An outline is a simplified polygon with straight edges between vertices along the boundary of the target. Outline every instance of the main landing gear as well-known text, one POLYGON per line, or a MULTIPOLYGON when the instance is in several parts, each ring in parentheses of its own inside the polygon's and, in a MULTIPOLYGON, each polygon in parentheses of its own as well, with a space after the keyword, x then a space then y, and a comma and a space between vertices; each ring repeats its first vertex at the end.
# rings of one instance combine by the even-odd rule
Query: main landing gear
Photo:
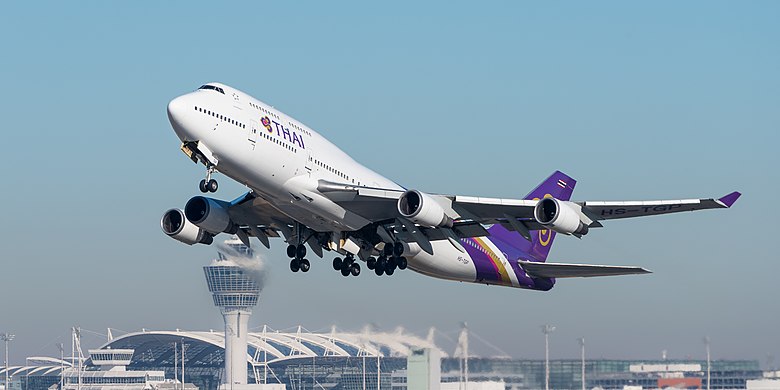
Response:
POLYGON ((385 275, 393 275, 396 269, 403 270, 407 268, 408 263, 406 258, 402 256, 403 252, 403 245, 397 241, 394 245, 386 244, 380 256, 375 260, 372 258, 367 261, 368 268, 374 270, 377 276, 385 275))
MULTIPOLYGON (((392 244, 387 244, 378 258, 370 257, 366 260, 366 265, 369 269, 374 271, 378 276, 385 275, 393 275, 396 269, 405 270, 408 265, 407 259, 402 256, 403 252, 403 245, 399 243, 392 244)), ((336 257, 333 261, 333 267, 335 271, 340 271, 343 276, 358 276, 361 270, 360 265, 356 263, 353 254, 349 254, 344 258, 336 257)))
POLYGON ((216 192, 218 189, 218 184, 216 180, 211 178, 211 176, 215 170, 214 166, 209 166, 207 170, 206 178, 200 181, 199 188, 202 193, 212 192, 216 192))
POLYGON ((346 277, 351 275, 353 276, 357 276, 360 274, 361 268, 359 264, 355 262, 354 256, 352 254, 348 254, 343 260, 339 257, 334 258, 333 262, 333 266, 334 270, 340 271, 342 275, 346 277))
POLYGON ((287 253, 288 257, 292 258, 290 264, 290 268, 292 272, 298 272, 299 270, 303 272, 308 272, 311 266, 310 262, 305 257, 307 252, 306 247, 302 244, 296 245, 289 245, 287 248, 287 253))

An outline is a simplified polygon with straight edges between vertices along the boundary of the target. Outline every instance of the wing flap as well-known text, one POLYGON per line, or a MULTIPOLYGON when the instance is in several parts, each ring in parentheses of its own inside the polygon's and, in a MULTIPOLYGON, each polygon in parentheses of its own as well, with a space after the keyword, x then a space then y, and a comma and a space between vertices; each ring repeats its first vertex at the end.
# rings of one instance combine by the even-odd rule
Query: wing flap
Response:
POLYGON ((614 266, 602 265, 580 264, 554 263, 532 262, 522 260, 518 260, 518 263, 528 275, 533 277, 556 278, 590 277, 628 275, 633 274, 643 274, 652 272, 641 267, 631 266, 614 266))

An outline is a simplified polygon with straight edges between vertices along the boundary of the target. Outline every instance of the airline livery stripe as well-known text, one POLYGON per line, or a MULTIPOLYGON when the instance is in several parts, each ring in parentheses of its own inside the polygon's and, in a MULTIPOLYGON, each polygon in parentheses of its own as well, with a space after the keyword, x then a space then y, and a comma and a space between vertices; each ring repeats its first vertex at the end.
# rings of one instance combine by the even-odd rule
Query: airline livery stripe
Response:
POLYGON ((503 263, 499 257, 495 254, 493 250, 489 248, 487 244, 479 237, 474 237, 473 239, 477 244, 482 252, 488 256, 501 279, 501 281, 510 285, 513 284, 506 269, 503 263))

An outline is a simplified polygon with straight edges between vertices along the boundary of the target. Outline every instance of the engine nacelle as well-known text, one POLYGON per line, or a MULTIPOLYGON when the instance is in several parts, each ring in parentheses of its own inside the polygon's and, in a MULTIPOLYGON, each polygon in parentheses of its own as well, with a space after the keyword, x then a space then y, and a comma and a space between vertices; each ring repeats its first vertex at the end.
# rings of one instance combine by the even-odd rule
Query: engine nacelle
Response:
POLYGON ((577 205, 571 202, 565 201, 560 201, 554 198, 544 198, 537 203, 534 210, 534 216, 537 222, 546 227, 557 232, 565 234, 584 235, 588 233, 588 226, 581 221, 580 214, 577 210, 577 205))
POLYGON ((188 220, 194 224, 212 234, 224 233, 234 234, 237 230, 229 215, 228 210, 230 203, 212 198, 208 198, 201 196, 197 196, 190 199, 185 206, 184 212, 188 220))
POLYGON ((213 236, 188 220, 185 216, 183 211, 179 209, 171 209, 165 212, 161 220, 161 227, 165 234, 179 241, 189 245, 200 243, 210 245, 213 241, 213 236))
POLYGON ((420 225, 430 227, 451 227, 453 223, 452 219, 446 214, 442 206, 438 203, 429 195, 416 190, 409 190, 402 194, 398 201, 397 206, 400 215, 420 225))

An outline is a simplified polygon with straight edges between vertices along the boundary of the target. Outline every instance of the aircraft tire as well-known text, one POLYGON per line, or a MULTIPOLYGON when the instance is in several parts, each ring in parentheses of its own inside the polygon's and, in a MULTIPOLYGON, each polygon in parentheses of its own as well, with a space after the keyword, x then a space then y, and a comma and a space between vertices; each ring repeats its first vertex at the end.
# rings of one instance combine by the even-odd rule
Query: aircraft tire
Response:
POLYGON ((350 272, 352 276, 358 276, 360 273, 361 272, 361 268, 359 264, 355 263, 352 263, 350 267, 350 272))
POLYGON ((199 186, 199 190, 203 193, 207 193, 208 191, 208 189, 206 185, 206 180, 204 179, 200 181, 199 186))
POLYGON ((206 186, 209 192, 213 192, 211 193, 217 192, 218 188, 218 184, 216 180, 214 179, 212 179, 207 182, 206 186))
POLYGON ((385 270, 385 274, 389 276, 393 275, 395 268, 393 267, 389 267, 385 270))
POLYGON ((351 268, 349 267, 346 267, 342 268, 340 272, 341 272, 342 276, 346 277, 350 275, 351 271, 351 268))
POLYGON ((371 270, 375 269, 377 261, 375 258, 371 257, 366 261, 366 265, 369 270, 371 270))
POLYGON ((403 253, 404 247, 403 249, 403 244, 400 242, 395 242, 393 246, 393 255, 397 256, 401 256, 403 253))
POLYGON ((300 270, 303 272, 307 272, 309 271, 311 266, 309 260, 305 259, 301 259, 303 260, 300 260, 300 270))
POLYGON ((399 257, 397 260, 397 265, 398 269, 403 270, 404 270, 407 268, 408 264, 408 262, 406 258, 404 257, 399 257))
POLYGON ((342 269, 343 262, 341 258, 339 257, 337 257, 333 259, 333 266, 334 270, 338 271, 342 269))
POLYGON ((303 258, 306 256, 307 252, 305 245, 301 244, 299 244, 296 248, 295 252, 298 258, 303 258))
POLYGON ((386 243, 383 249, 383 253, 385 257, 390 256, 393 254, 393 244, 389 243, 386 243))
POLYGON ((382 275, 384 271, 382 267, 377 266, 374 270, 375 274, 378 276, 382 276, 382 275))
POLYGON ((292 259, 290 263, 290 268, 292 272, 297 272, 301 269, 301 265, 299 260, 295 259, 292 259))
POLYGON ((389 258, 388 257, 385 268, 389 269, 390 268, 394 268, 397 266, 398 262, 398 258, 394 256, 389 258))
POLYGON ((296 257, 296 247, 293 245, 288 245, 286 253, 289 258, 293 258, 296 257))

